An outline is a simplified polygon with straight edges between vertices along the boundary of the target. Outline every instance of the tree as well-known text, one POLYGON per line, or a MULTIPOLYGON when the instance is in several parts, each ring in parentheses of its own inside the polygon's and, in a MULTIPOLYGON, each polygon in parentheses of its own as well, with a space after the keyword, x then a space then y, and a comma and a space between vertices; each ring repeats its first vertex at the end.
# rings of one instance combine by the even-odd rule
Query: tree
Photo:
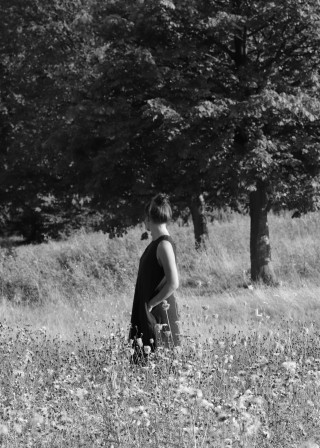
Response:
POLYGON ((71 173, 70 164, 72 160, 67 153, 68 134, 64 131, 69 118, 67 113, 76 100, 78 92, 82 92, 94 76, 90 69, 89 59, 94 57, 88 44, 90 40, 90 16, 88 12, 89 7, 86 1, 66 1, 62 0, 44 1, 2 0, 0 7, 2 21, 0 45, 0 143, 2 163, 0 169, 0 201, 6 211, 7 221, 20 221, 21 232, 26 232, 33 240, 36 233, 39 238, 47 197, 55 197, 50 206, 51 216, 57 216, 68 203, 69 211, 74 191, 70 187, 71 173))
POLYGON ((195 79, 198 75, 196 60, 192 71, 185 60, 190 48, 183 49, 167 11, 173 6, 168 2, 149 2, 144 5, 119 2, 107 5, 102 20, 100 8, 96 13, 96 23, 100 38, 104 40, 99 60, 100 72, 87 97, 83 98, 81 110, 75 111, 73 134, 76 139, 87 143, 78 146, 79 151, 75 153, 76 170, 80 170, 88 193, 93 195, 95 203, 103 207, 107 204, 117 211, 115 216, 120 217, 120 210, 124 208, 127 221, 136 222, 141 211, 141 203, 159 190, 168 192, 181 210, 189 205, 194 218, 197 246, 204 241, 203 234, 207 232, 203 202, 203 193, 206 188, 205 176, 199 174, 207 168, 202 159, 189 153, 188 146, 197 147, 187 132, 183 132, 184 118, 181 113, 189 113, 189 108, 197 102, 198 95, 189 79, 193 69, 195 79), (79 130, 88 136, 91 141, 100 142, 95 154, 91 152, 87 139, 77 138, 79 130))
MULTIPOLYGON (((164 186, 178 198, 208 192, 209 201, 227 200, 231 205, 248 197, 251 220, 251 235, 250 242, 252 279, 272 283, 276 280, 270 263, 271 255, 267 217, 270 207, 281 206, 295 207, 308 211, 318 206, 319 179, 319 36, 320 5, 314 1, 282 0, 277 2, 252 0, 191 1, 147 0, 143 3, 126 5, 122 2, 112 5, 113 11, 106 9, 105 29, 106 55, 107 61, 103 65, 98 83, 105 89, 93 100, 113 109, 103 114, 108 120, 99 133, 106 137, 105 144, 97 159, 120 169, 123 179, 130 163, 134 160, 139 188, 150 190, 164 186)), ((130 191, 134 191, 135 176, 125 178, 125 191, 130 202, 130 191)), ((111 173, 108 182, 120 186, 111 173)))
POLYGON ((0 174, 3 201, 8 201, 7 191, 17 191, 16 173, 20 172, 23 183, 16 198, 33 199, 33 208, 38 207, 38 193, 68 196, 70 204, 74 195, 90 196, 92 207, 106 211, 108 223, 106 228, 120 230, 137 222, 144 202, 156 191, 168 191, 179 207, 189 206, 193 213, 197 244, 201 246, 206 230, 205 203, 235 207, 246 202, 251 216, 251 268, 253 280, 275 281, 270 262, 271 256, 267 219, 269 208, 282 206, 307 211, 318 207, 319 173, 319 6, 315 1, 281 0, 277 2, 252 0, 148 0, 136 2, 70 2, 59 0, 47 3, 33 1, 5 0, 0 7, 5 18, 0 47, 2 83, 0 134, 5 149, 1 154, 4 168, 0 174), (48 52, 47 41, 53 42, 48 52), (67 191, 66 184, 74 186, 67 191))
POLYGON ((306 211, 318 206, 320 149, 318 126, 320 117, 318 60, 319 56, 319 23, 320 5, 314 2, 286 1, 275 2, 239 1, 214 2, 204 10, 206 16, 197 29, 199 46, 203 43, 213 62, 213 71, 223 87, 213 91, 212 99, 203 103, 199 114, 204 119, 198 121, 202 127, 209 117, 210 124, 214 123, 218 153, 218 157, 224 168, 221 172, 221 190, 226 190, 233 195, 240 195, 247 190, 249 196, 249 207, 251 219, 250 249, 251 255, 251 274, 253 281, 262 280, 268 283, 275 283, 275 277, 270 264, 271 256, 267 215, 272 205, 295 206, 306 211), (301 197, 302 190, 305 198, 302 204, 301 197))

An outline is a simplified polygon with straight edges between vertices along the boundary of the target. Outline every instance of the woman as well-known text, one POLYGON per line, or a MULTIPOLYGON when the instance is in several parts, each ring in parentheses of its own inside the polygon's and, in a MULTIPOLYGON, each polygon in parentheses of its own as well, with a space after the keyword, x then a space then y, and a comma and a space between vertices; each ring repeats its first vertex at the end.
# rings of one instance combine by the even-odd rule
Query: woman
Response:
POLYGON ((134 297, 131 320, 130 339, 134 340, 135 356, 143 357, 151 348, 152 352, 160 343, 167 347, 180 345, 178 314, 176 300, 173 293, 179 287, 179 281, 176 263, 175 246, 170 236, 166 225, 172 217, 172 210, 167 196, 163 194, 157 194, 146 207, 145 227, 152 234, 152 241, 147 247, 140 260, 139 268, 134 297))

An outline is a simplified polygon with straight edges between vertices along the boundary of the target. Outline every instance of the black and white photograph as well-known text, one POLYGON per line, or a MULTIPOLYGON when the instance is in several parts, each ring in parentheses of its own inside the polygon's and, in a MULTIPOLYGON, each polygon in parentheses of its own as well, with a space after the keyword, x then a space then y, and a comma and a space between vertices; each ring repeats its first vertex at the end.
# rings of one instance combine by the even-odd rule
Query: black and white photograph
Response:
POLYGON ((0 448, 320 448, 320 0, 0 0, 0 448))

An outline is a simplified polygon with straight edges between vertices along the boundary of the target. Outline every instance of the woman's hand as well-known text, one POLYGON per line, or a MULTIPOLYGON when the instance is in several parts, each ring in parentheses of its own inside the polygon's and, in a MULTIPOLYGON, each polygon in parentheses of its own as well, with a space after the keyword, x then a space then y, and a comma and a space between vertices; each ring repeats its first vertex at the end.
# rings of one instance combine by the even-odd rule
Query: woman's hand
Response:
POLYGON ((149 310, 150 314, 153 308, 152 304, 151 306, 150 303, 148 303, 147 306, 148 312, 149 310))

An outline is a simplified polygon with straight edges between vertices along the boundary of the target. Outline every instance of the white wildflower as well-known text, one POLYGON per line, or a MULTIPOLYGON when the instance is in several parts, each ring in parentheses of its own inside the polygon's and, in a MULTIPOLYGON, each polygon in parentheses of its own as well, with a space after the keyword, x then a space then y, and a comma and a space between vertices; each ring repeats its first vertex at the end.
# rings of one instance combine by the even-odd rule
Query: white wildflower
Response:
POLYGON ((9 431, 8 427, 6 425, 2 424, 0 424, 0 436, 4 436, 8 435, 9 431))
POLYGON ((170 304, 165 300, 163 300, 162 304, 162 308, 166 311, 170 308, 170 304))
POLYGON ((285 361, 287 362, 283 362, 282 365, 287 371, 293 374, 295 373, 297 367, 297 363, 293 361, 285 361))
POLYGON ((151 347, 147 345, 145 346, 144 347, 144 351, 146 355, 147 353, 147 355, 151 353, 151 347))
POLYGON ((202 399, 201 404, 201 406, 205 407, 207 409, 212 408, 215 406, 212 403, 205 399, 202 399))

